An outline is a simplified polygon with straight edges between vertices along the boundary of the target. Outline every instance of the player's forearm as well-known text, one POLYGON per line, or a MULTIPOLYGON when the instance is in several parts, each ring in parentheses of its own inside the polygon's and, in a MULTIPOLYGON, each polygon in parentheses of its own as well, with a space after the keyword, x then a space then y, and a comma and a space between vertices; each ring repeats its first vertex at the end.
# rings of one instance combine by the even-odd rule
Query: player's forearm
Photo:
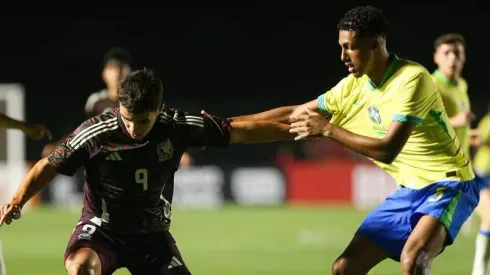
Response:
POLYGON ((298 106, 283 106, 285 107, 280 107, 263 112, 255 114, 239 116, 231 118, 234 121, 272 121, 280 123, 289 123, 291 115, 298 106))
POLYGON ((355 134, 345 129, 329 123, 329 127, 325 130, 324 136, 328 137, 338 142, 344 146, 365 156, 387 164, 391 163, 396 157, 400 151, 394 148, 387 142, 383 139, 372 138, 355 134))
POLYGON ((278 141, 289 140, 294 139, 294 135, 288 132, 290 127, 288 124, 284 124, 271 121, 233 121, 231 124, 230 139, 230 143, 258 143, 278 141))
POLYGON ((471 112, 461 112, 456 115, 450 118, 449 117, 449 122, 452 127, 454 128, 465 127, 470 124, 471 118, 471 112))
POLYGON ((467 122, 463 119, 457 116, 450 118, 449 121, 450 125, 454 128, 456 128, 463 127, 467 125, 467 122))
POLYGON ((25 131, 27 128, 28 127, 26 123, 22 121, 17 120, 9 117, 3 114, 0 114, 0 127, 4 128, 17 129, 22 130, 20 131, 25 131))
POLYGON ((50 164, 46 157, 36 163, 36 164, 29 172, 12 198, 11 203, 23 207, 32 197, 38 193, 53 179, 56 174, 54 167, 50 164))

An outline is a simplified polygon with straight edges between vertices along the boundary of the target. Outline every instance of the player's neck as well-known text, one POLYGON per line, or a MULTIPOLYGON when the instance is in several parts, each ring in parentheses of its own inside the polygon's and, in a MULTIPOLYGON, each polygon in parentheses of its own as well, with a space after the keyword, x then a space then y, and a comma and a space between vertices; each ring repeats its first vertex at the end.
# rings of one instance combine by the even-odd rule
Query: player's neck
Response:
POLYGON ((108 93, 108 98, 112 101, 116 101, 117 99, 117 91, 118 91, 117 87, 115 88, 109 88, 107 89, 108 93))
POLYGON ((455 73, 453 74, 439 70, 439 71, 442 75, 443 76, 449 81, 452 82, 457 83, 461 76, 459 73, 455 73))
POLYGON ((391 61, 389 52, 385 49, 379 51, 373 60, 372 68, 371 72, 368 73, 368 76, 371 82, 376 86, 380 85, 383 80, 391 61))

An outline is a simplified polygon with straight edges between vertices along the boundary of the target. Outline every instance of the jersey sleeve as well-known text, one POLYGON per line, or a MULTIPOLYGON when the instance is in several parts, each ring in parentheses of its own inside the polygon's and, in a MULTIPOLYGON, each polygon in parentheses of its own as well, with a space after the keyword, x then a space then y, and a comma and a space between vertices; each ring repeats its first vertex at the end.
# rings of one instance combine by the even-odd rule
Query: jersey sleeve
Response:
POLYGON ((327 115, 334 115, 341 111, 341 106, 345 89, 348 89, 350 81, 350 76, 341 80, 338 84, 328 91, 321 95, 317 99, 317 105, 320 110, 327 115))
POLYGON ((490 115, 487 115, 483 117, 483 119, 478 123, 477 130, 478 128, 478 133, 483 142, 487 143, 486 142, 490 141, 490 115))
POLYGON ((433 81, 428 73, 421 72, 416 74, 403 83, 399 89, 394 104, 394 114, 392 120, 396 121, 412 123, 416 125, 420 125, 428 114, 433 104, 434 98, 437 97, 437 89, 433 81))
POLYGON ((163 113, 163 116, 167 119, 171 118, 180 139, 184 142, 187 147, 209 146, 220 147, 228 147, 230 140, 230 120, 211 115, 207 113, 197 114, 182 112, 175 110, 170 110, 163 113))
POLYGON ((69 176, 73 176, 77 169, 84 164, 89 158, 91 150, 94 146, 94 142, 86 138, 91 132, 91 123, 85 122, 73 132, 48 156, 48 160, 55 169, 57 173, 69 176))
POLYGON ((93 113, 96 102, 99 100, 99 93, 92 93, 87 99, 84 110, 85 110, 85 115, 86 117, 90 117, 93 116, 93 113))

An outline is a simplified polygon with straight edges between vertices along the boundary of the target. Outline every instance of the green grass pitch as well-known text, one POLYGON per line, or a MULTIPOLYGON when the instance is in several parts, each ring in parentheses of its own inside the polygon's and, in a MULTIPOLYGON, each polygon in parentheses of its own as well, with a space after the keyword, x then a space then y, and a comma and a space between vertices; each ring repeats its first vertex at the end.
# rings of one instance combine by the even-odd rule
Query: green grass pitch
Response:
MULTIPOLYGON (((283 274, 330 274, 330 265, 347 244, 366 213, 347 207, 294 207, 290 206, 272 207, 247 207, 228 206, 218 210, 174 210, 172 232, 187 264, 194 274, 233 275, 248 274, 260 275, 283 274)), ((3 245, 8 275, 50 275, 65 274, 63 263, 63 254, 68 239, 79 216, 79 211, 45 207, 26 211, 22 219, 9 226, 0 228, 0 239, 3 245)), ((454 245, 447 249, 434 263, 433 274, 470 274, 473 256, 475 227, 470 234, 461 234, 454 245)), ((369 274, 399 274, 399 264, 390 260, 386 260, 369 274)), ((129 274, 125 269, 116 271, 117 275, 129 274)))

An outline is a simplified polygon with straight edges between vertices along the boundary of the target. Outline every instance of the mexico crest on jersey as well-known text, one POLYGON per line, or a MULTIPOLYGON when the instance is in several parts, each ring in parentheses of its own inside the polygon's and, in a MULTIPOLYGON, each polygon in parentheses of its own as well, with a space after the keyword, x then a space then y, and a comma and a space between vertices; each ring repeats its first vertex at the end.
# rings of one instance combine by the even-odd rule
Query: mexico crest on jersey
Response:
POLYGON ((367 108, 371 119, 374 123, 379 124, 381 123, 381 117, 379 113, 379 111, 376 107, 372 106, 371 106, 367 108))
POLYGON ((166 139, 168 140, 162 142, 158 144, 157 148, 158 160, 160 162, 168 160, 172 158, 173 157, 174 149, 170 139, 166 139))

